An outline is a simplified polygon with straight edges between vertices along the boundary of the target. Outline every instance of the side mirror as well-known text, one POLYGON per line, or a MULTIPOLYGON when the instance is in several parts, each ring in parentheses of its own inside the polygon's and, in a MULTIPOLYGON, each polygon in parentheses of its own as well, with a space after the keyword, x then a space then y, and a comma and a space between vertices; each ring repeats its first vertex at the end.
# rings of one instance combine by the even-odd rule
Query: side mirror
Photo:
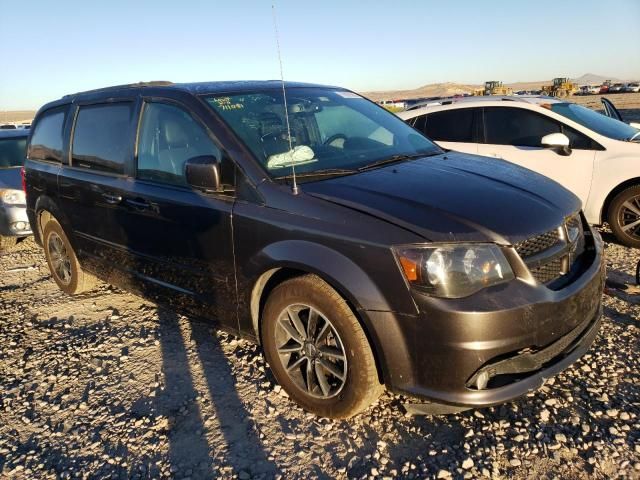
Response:
POLYGON ((558 154, 563 156, 567 156, 571 154, 570 141, 566 135, 562 133, 554 133, 543 136, 541 140, 541 145, 546 148, 552 149, 554 151, 558 154))
POLYGON ((217 192, 221 190, 220 169, 218 159, 213 156, 198 156, 189 159, 185 164, 185 174, 187 183, 192 186, 204 190, 217 192))

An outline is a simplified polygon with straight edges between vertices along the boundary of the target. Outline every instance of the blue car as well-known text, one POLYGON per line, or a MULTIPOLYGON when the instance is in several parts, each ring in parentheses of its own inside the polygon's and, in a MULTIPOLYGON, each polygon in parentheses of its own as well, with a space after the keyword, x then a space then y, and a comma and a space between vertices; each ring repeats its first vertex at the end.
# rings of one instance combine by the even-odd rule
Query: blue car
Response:
POLYGON ((21 171, 25 158, 26 147, 29 131, 24 129, 0 130, 0 251, 10 248, 20 239, 32 234, 26 211, 26 200, 22 185, 21 171))

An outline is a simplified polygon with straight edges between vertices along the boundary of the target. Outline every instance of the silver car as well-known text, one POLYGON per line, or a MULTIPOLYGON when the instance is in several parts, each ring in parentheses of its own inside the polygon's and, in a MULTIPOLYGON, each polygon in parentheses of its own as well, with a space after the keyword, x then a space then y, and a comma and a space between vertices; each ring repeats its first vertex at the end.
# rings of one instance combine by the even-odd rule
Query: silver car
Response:
POLYGON ((18 239, 26 237, 32 233, 26 212, 26 200, 22 185, 21 171, 25 158, 26 146, 29 130, 21 129, 0 130, 0 251, 8 249, 16 243, 18 239))

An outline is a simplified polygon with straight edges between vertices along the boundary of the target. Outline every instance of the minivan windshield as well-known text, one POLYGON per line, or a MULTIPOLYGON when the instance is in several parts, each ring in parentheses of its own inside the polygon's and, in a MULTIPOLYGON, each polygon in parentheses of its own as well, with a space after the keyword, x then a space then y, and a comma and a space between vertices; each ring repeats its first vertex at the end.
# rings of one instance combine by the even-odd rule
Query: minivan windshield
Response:
POLYGON ((26 150, 27 136, 23 137, 0 139, 0 169, 4 168, 17 167, 24 165, 26 150))
POLYGON ((595 132, 612 139, 628 141, 634 139, 634 141, 640 140, 638 137, 639 130, 625 123, 607 116, 585 107, 571 103, 555 103, 550 105, 552 111, 565 117, 595 132))
POLYGON ((247 146, 272 178, 283 178, 291 175, 292 165, 300 179, 329 175, 343 175, 389 163, 442 153, 441 149, 396 116, 354 93, 336 89, 296 87, 286 89, 288 120, 285 113, 282 89, 276 89, 210 96, 204 98, 247 146))

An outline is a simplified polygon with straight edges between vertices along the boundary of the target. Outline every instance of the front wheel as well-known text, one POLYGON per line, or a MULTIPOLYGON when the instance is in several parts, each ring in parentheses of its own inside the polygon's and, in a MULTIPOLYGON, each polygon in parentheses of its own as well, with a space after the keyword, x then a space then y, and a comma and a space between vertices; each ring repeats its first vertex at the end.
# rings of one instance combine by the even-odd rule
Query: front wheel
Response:
POLYGON ((616 238, 623 244, 630 247, 640 248, 640 185, 636 185, 621 192, 613 199, 610 205, 608 213, 608 222, 616 238))
POLYGON ((262 337, 266 358, 278 382, 294 401, 307 410, 320 416, 332 418, 348 418, 363 410, 379 397, 383 390, 378 378, 373 352, 361 325, 343 298, 325 282, 315 275, 305 275, 284 282, 275 288, 268 298, 264 311, 262 337))

